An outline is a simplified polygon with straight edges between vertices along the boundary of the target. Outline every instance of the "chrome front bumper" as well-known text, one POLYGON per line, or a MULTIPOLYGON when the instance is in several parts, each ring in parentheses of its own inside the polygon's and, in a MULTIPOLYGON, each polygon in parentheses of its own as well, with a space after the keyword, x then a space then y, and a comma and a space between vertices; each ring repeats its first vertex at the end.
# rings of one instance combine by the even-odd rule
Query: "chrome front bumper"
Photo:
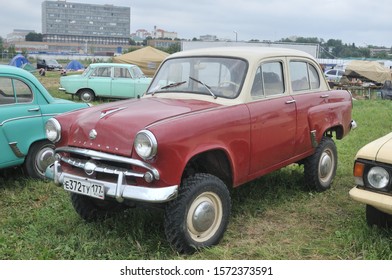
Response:
POLYGON ((63 172, 60 164, 57 160, 46 169, 46 177, 54 181, 56 185, 60 186, 63 184, 65 175, 68 178, 104 185, 105 191, 105 197, 114 197, 118 202, 122 202, 126 199, 153 203, 160 203, 169 201, 175 198, 178 192, 178 185, 163 187, 150 187, 138 186, 126 184, 125 175, 121 171, 116 183, 104 181, 78 176, 63 172))

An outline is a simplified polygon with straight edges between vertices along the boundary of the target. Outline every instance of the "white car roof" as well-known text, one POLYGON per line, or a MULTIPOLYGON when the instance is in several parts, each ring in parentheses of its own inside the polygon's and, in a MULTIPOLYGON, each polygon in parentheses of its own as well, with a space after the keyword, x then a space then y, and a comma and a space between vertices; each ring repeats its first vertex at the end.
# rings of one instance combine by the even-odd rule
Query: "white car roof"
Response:
POLYGON ((218 56, 241 57, 246 59, 250 61, 254 60, 258 60, 262 58, 268 57, 281 56, 295 56, 306 57, 314 60, 313 56, 303 51, 292 49, 287 48, 265 47, 260 47, 252 46, 246 47, 240 46, 242 47, 227 47, 207 48, 203 48, 183 51, 170 55, 167 59, 176 57, 191 56, 204 56, 209 55, 218 56))

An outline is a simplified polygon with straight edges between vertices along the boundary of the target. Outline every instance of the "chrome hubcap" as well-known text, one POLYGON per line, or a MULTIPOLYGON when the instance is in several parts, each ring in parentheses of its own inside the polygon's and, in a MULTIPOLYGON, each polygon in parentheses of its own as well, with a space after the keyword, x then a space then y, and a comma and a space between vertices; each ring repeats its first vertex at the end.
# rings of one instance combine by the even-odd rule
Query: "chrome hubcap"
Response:
POLYGON ((329 151, 325 151, 322 155, 320 159, 319 171, 321 179, 322 178, 327 178, 330 176, 333 169, 333 159, 331 154, 329 151))
POLYGON ((214 205, 210 202, 204 201, 197 206, 194 212, 192 221, 193 225, 193 226, 197 231, 202 232, 208 230, 212 225, 215 219, 215 212, 214 205))
POLYGON ((91 99, 91 94, 87 93, 83 93, 81 96, 81 99, 86 101, 90 101, 91 99))
POLYGON ((37 155, 36 162, 36 166, 38 171, 42 174, 44 174, 46 170, 46 169, 54 160, 54 151, 52 148, 48 147, 46 147, 37 155))
POLYGON ((191 204, 188 211, 186 219, 186 224, 188 231, 189 236, 196 242, 204 242, 208 240, 213 237, 218 230, 220 226, 222 221, 223 209, 222 203, 219 197, 216 193, 210 192, 206 192, 199 195, 191 204))

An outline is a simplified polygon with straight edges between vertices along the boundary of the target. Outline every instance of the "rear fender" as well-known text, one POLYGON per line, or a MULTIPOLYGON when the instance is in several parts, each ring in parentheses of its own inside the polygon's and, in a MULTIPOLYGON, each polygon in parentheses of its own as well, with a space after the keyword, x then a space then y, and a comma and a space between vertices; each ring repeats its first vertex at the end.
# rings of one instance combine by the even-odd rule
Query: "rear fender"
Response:
POLYGON ((326 134, 332 135, 334 131, 336 139, 341 139, 350 132, 351 117, 351 113, 352 107, 351 102, 347 101, 348 102, 328 103, 322 104, 318 106, 311 108, 308 113, 308 119, 311 139, 314 147, 316 143, 320 142, 322 137, 326 134))

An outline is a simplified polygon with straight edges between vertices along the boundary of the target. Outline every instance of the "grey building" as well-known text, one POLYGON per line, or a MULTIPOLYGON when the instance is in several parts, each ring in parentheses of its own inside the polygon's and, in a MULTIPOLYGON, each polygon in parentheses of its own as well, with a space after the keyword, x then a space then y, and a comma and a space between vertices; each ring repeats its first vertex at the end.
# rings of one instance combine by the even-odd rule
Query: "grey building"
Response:
POLYGON ((42 27, 43 41, 45 42, 90 44, 99 45, 127 45, 130 37, 130 7, 126 7, 110 5, 104 5, 88 4, 69 2, 63 0, 59 1, 46 1, 42 2, 42 27))

